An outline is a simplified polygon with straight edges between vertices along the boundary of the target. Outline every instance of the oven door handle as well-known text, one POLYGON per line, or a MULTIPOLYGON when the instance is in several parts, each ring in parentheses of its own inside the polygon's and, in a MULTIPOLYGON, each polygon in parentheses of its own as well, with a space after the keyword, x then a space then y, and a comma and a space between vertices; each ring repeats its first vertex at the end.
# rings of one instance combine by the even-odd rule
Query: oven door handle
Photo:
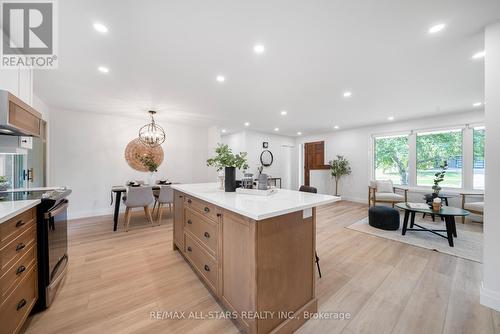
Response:
POLYGON ((52 217, 56 216, 62 212, 62 211, 66 210, 69 204, 69 201, 66 199, 64 199, 57 207, 49 211, 44 214, 44 217, 46 220, 51 218, 52 217))

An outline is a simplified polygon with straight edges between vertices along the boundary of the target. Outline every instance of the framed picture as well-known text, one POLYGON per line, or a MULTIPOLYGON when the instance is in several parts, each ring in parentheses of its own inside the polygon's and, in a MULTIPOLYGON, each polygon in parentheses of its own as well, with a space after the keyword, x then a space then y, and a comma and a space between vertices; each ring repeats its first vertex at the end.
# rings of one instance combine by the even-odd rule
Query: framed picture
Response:
POLYGON ((268 142, 263 142, 262 148, 263 147, 265 149, 267 149, 269 145, 268 146, 268 142))

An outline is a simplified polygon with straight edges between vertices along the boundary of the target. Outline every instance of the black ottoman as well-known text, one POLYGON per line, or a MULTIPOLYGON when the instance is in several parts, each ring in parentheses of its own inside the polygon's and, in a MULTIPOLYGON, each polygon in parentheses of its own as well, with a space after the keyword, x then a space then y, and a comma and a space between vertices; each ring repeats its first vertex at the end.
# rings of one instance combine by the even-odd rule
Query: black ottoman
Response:
POLYGON ((374 206, 369 209, 369 225, 380 229, 387 230, 398 230, 400 225, 400 218, 399 211, 393 208, 384 206, 374 206))

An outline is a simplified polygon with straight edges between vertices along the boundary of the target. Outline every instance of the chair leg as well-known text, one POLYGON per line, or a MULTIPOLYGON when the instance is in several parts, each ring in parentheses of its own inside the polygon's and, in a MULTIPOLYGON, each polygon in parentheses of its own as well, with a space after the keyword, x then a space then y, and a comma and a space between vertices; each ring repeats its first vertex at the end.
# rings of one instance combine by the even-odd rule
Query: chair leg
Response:
POLYGON ((462 216, 461 218, 462 224, 465 224, 465 216, 462 216))
POLYGON ((128 207, 127 207, 125 212, 124 223, 125 231, 128 232, 129 228, 131 213, 131 209, 128 207))
POLYGON ((162 215, 162 203, 159 203, 157 216, 158 218, 158 227, 161 223, 162 215))
POLYGON ((319 261, 320 260, 317 254, 317 251, 315 251, 315 262, 316 262, 319 275, 320 279, 322 277, 319 261))
POLYGON ((154 225, 153 220, 151 214, 151 212, 148 206, 144 206, 144 211, 146 216, 148 220, 152 225, 153 227, 154 225))

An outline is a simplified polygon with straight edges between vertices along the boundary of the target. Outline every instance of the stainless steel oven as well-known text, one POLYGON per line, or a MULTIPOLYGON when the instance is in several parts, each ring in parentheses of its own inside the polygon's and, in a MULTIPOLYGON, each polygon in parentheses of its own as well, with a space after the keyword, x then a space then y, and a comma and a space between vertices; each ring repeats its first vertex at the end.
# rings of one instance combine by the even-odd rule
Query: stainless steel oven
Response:
POLYGON ((42 310, 50 306, 59 288, 64 280, 68 264, 67 214, 69 203, 67 197, 71 192, 71 190, 53 192, 49 197, 41 198, 41 203, 38 207, 38 224, 37 228, 38 238, 39 288, 39 298, 36 309, 42 310))

